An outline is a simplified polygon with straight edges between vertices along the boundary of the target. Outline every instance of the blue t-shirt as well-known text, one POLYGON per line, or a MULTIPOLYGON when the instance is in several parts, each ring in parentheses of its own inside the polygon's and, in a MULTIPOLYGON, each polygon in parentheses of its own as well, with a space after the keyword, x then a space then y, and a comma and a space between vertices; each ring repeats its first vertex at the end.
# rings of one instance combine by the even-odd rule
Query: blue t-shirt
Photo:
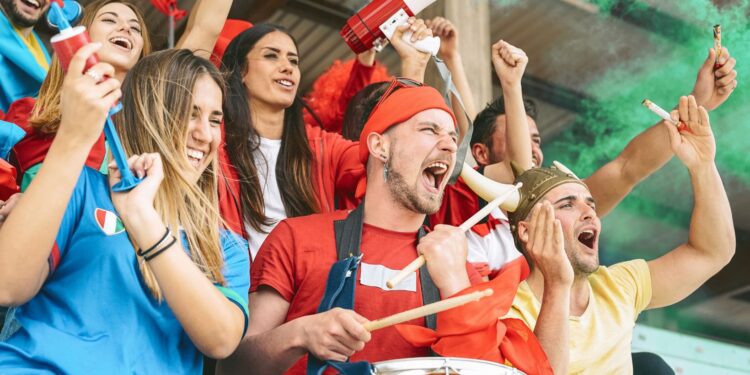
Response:
MULTIPOLYGON (((16 316, 21 325, 21 329, 0 346, 0 374, 27 374, 31 368, 37 373, 72 374, 199 374, 202 370, 202 356, 185 332, 166 301, 158 302, 142 280, 134 249, 112 204, 107 178, 96 170, 85 167, 78 181, 62 221, 50 259, 50 275, 35 297, 17 309, 16 316)), ((216 287, 243 311, 247 324, 247 298, 249 286, 249 259, 246 242, 230 232, 223 231, 221 242, 223 250, 226 287, 216 287)))

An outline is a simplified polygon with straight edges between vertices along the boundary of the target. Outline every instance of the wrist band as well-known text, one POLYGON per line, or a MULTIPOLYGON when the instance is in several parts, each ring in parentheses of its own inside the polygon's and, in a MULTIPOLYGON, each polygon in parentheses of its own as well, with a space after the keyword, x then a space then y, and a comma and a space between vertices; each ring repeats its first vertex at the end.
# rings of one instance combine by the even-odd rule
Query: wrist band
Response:
POLYGON ((171 236, 171 241, 165 246, 144 257, 145 261, 149 261, 155 258, 162 253, 168 249, 173 245, 176 243, 177 239, 175 236, 171 236))
POLYGON ((168 226, 164 234, 159 241, 158 241, 151 247, 144 251, 142 249, 138 249, 137 252, 138 255, 144 257, 148 255, 149 253, 155 249, 167 239, 170 233, 168 226))

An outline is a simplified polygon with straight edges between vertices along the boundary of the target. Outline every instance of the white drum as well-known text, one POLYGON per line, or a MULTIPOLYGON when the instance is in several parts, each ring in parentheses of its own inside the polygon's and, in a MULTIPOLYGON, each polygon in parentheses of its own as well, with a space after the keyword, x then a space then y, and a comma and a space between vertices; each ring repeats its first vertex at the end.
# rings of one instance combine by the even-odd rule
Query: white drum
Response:
POLYGON ((420 357, 416 358, 409 358, 379 362, 374 364, 375 371, 374 374, 381 375, 493 375, 523 375, 524 373, 514 368, 492 362, 482 360, 450 357, 420 357))

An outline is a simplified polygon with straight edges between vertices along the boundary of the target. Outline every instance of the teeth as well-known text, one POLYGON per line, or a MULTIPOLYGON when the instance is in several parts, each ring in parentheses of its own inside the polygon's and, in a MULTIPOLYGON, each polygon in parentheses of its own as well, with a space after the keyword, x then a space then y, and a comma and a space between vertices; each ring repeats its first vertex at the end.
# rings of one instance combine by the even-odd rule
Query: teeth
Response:
POLYGON ((204 152, 192 149, 188 149, 187 151, 187 155, 192 158, 200 160, 202 160, 205 154, 204 152))
POLYGON ((34 0, 25 0, 29 3, 35 6, 36 7, 40 7, 40 5, 38 1, 34 0))
POLYGON ((128 39, 121 37, 113 37, 115 38, 111 38, 110 41, 111 43, 116 44, 119 42, 123 43, 126 47, 126 48, 131 49, 132 47, 131 43, 128 39))
POLYGON ((288 80, 277 80, 276 82, 282 85, 283 86, 288 87, 292 87, 294 85, 293 82, 292 82, 288 80))
POLYGON ((448 169, 448 165, 446 163, 440 162, 435 162, 426 167, 428 168, 426 169, 439 169, 435 171, 432 172, 435 173, 439 173, 437 174, 444 172, 448 169))

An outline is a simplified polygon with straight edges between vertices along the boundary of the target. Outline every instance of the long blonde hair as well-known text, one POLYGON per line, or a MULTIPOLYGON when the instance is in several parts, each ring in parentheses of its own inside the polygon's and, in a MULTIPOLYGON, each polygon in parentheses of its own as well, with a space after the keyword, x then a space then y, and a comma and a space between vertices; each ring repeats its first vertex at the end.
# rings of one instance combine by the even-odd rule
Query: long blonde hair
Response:
MULTIPOLYGON (((54 55, 47 75, 40 88, 39 94, 29 121, 32 126, 38 131, 49 134, 57 132, 61 119, 61 111, 60 100, 64 75, 62 68, 56 55, 54 55)), ((129 7, 135 14, 142 29, 141 30, 143 41, 143 48, 139 59, 149 54, 152 48, 145 20, 139 9, 133 4, 125 0, 96 0, 84 7, 84 14, 79 24, 88 28, 92 25, 99 10, 106 5, 113 3, 120 3, 129 7)))
MULTIPOLYGON (((187 147, 186 142, 193 101, 193 87, 200 76, 207 75, 219 85, 223 97, 225 90, 223 80, 217 69, 207 60, 195 56, 187 49, 173 49, 154 53, 144 58, 135 65, 124 81, 122 102, 123 108, 116 122, 127 155, 158 152, 163 159, 164 177, 155 199, 155 208, 171 231, 176 234, 180 228, 185 232, 193 262, 215 283, 226 283, 221 273, 223 260, 220 242, 220 227, 222 223, 218 209, 217 178, 216 174, 218 163, 215 154, 211 163, 201 175, 196 185, 189 173, 195 169, 189 164, 186 154, 187 147)), ((141 262, 141 271, 148 286, 156 298, 161 299, 161 291, 153 275, 144 262, 141 262)))

